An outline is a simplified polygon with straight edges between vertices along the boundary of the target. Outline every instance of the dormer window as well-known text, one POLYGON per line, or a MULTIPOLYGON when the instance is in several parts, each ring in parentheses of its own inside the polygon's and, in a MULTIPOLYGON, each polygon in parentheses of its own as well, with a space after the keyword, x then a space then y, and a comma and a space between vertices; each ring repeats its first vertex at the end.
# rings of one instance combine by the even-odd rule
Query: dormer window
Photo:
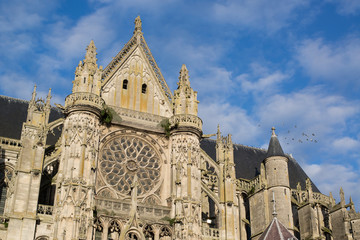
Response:
POLYGON ((123 81, 123 89, 127 89, 128 87, 128 80, 126 79, 124 80, 123 81))
POLYGON ((142 93, 145 94, 147 89, 147 85, 146 84, 142 84, 142 93))

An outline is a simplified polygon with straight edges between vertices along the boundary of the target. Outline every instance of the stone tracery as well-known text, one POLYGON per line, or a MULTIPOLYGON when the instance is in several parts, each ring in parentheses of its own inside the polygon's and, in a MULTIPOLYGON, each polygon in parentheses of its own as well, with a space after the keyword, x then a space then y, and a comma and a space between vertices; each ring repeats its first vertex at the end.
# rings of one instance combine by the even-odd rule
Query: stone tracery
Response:
POLYGON ((122 195, 128 195, 134 176, 137 175, 139 182, 138 192, 139 196, 149 193, 157 184, 160 180, 160 176, 161 160, 159 155, 151 145, 146 141, 138 137, 132 136, 125 136, 121 135, 111 140, 105 144, 102 150, 99 168, 101 174, 105 182, 112 188, 122 195))

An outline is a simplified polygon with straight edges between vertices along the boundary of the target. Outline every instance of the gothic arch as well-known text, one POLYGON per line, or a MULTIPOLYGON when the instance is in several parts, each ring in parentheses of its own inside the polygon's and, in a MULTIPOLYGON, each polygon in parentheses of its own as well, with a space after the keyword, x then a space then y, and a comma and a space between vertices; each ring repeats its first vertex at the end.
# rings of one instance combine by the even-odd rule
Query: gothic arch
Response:
POLYGON ((50 205, 53 206, 54 204, 54 200, 56 188, 56 185, 54 179, 56 179, 59 167, 59 161, 56 157, 53 161, 49 162, 44 166, 43 171, 41 177, 40 190, 39 195, 38 204, 50 205))
POLYGON ((9 189, 13 189, 13 181, 11 181, 13 178, 14 172, 14 168, 12 165, 3 163, 1 164, 0 165, 0 215, 3 215, 5 211, 6 203, 8 199, 9 192, 11 193, 11 191, 12 190, 8 191, 9 189))
POLYGON ((160 229, 159 234, 159 239, 162 240, 169 240, 171 239, 173 234, 171 229, 170 228, 166 226, 162 226, 160 229))

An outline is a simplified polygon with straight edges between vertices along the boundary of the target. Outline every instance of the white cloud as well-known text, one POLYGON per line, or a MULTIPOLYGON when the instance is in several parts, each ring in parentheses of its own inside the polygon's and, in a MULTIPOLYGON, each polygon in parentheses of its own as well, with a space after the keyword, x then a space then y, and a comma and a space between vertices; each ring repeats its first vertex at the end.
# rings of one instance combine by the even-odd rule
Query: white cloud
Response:
POLYGON ((360 9, 360 1, 356 0, 328 0, 326 1, 331 2, 337 5, 337 10, 340 14, 345 15, 353 15, 357 14, 360 9))
POLYGON ((277 70, 278 71, 272 71, 268 69, 268 68, 257 63, 252 63, 251 66, 252 72, 247 74, 242 74, 235 79, 241 84, 241 90, 245 92, 262 93, 262 94, 267 93, 272 93, 277 91, 279 87, 280 83, 289 78, 289 75, 277 70))
POLYGON ((297 48, 297 55, 296 57, 300 64, 311 77, 317 80, 329 80, 334 82, 339 86, 345 85, 358 88, 360 84, 360 38, 350 37, 344 41, 333 43, 326 43, 321 39, 311 39, 303 41, 297 48))
POLYGON ((334 148, 338 151, 343 152, 351 151, 352 150, 356 150, 360 149, 360 141, 349 137, 342 137, 344 138, 336 139, 334 140, 332 144, 334 148))
POLYGON ((31 94, 35 83, 30 80, 27 78, 18 74, 12 73, 8 73, 10 74, 6 74, 0 75, 0 88, 4 93, 9 95, 9 96, 18 98, 26 100, 28 100, 31 98, 31 94))
POLYGON ((360 193, 359 189, 360 183, 360 172, 354 169, 349 163, 343 162, 343 164, 314 164, 306 165, 303 167, 305 171, 314 182, 321 192, 327 195, 332 192, 334 197, 339 201, 339 193, 340 187, 343 187, 344 192, 346 196, 346 202, 348 202, 351 195, 356 205, 360 202, 360 193))
MULTIPOLYGON (((282 94, 270 95, 263 98, 260 97, 257 101, 257 105, 255 114, 259 120, 263 131, 269 130, 271 126, 275 126, 282 146, 285 152, 292 153, 299 162, 305 163, 312 159, 321 162, 331 155, 339 155, 340 151, 332 145, 340 136, 349 137, 347 133, 351 119, 359 117, 360 109, 358 101, 349 101, 342 97, 337 95, 326 94, 323 88, 319 87, 312 87, 300 91, 287 94, 282 94)), ((264 144, 267 144, 268 139, 264 136, 264 144)), ((337 159, 331 159, 332 162, 337 162, 337 159)), ((338 142, 337 147, 338 145, 343 142, 338 142)))
POLYGON ((273 32, 285 27, 294 16, 296 16, 295 10, 307 5, 308 0, 295 0, 291 1, 285 0, 277 0, 273 1, 261 0, 229 0, 214 4, 214 14, 217 19, 230 24, 258 29, 264 29, 273 32))
POLYGON ((199 110, 199 115, 202 119, 204 124, 203 129, 204 133, 208 134, 215 133, 217 129, 217 125, 220 124, 222 135, 226 135, 231 133, 233 137, 233 141, 237 143, 241 143, 254 141, 258 134, 258 129, 255 124, 255 121, 248 116, 245 110, 227 103, 216 102, 206 102, 200 103, 199 110))
POLYGON ((301 91, 288 94, 278 94, 266 99, 260 107, 260 118, 264 121, 276 123, 281 123, 285 122, 297 124, 322 134, 327 134, 334 131, 334 130, 343 128, 349 118, 354 116, 359 113, 360 109, 357 103, 345 100, 343 97, 335 95, 326 95, 321 87, 312 87, 301 91))
POLYGON ((111 14, 111 10, 108 8, 101 8, 89 15, 82 17, 73 27, 69 27, 65 22, 60 21, 51 26, 51 31, 49 35, 44 37, 45 41, 52 49, 56 51, 56 55, 61 57, 64 63, 65 62, 70 59, 77 58, 85 55, 85 49, 92 39, 94 40, 96 47, 105 46, 111 43, 115 38, 115 31, 112 27, 111 14))

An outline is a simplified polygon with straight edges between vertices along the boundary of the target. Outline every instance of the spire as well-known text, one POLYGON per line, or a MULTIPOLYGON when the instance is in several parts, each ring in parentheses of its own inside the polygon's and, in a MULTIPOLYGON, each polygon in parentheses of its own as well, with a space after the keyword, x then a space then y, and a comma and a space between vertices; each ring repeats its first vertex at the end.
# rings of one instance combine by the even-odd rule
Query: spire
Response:
POLYGON ((349 201, 350 209, 351 210, 355 212, 355 206, 351 196, 350 197, 349 201))
POLYGON ((32 96, 31 102, 34 103, 36 99, 36 89, 37 87, 35 83, 33 91, 32 96))
POLYGON ((185 64, 183 64, 180 71, 179 81, 178 86, 180 87, 185 86, 190 87, 190 85, 188 71, 185 64))
POLYGON ((89 63, 96 65, 96 61, 97 61, 96 57, 97 53, 96 52, 96 48, 93 40, 92 39, 89 45, 88 45, 86 49, 86 53, 84 61, 84 64, 89 63))
POLYGON ((285 157, 285 155, 283 151, 279 141, 275 133, 275 127, 272 127, 272 135, 269 144, 268 150, 266 156, 266 158, 274 156, 281 156, 285 157))
POLYGON ((340 191, 340 203, 343 205, 345 205, 345 198, 343 189, 341 186, 340 191))
POLYGON ((221 137, 220 125, 218 123, 217 130, 217 139, 220 139, 221 137))
POLYGON ((135 23, 135 27, 134 34, 138 32, 140 32, 141 34, 142 28, 142 22, 140 16, 137 16, 134 23, 135 23))
POLYGON ((173 109, 175 114, 187 114, 197 116, 198 110, 198 105, 199 101, 197 99, 197 92, 192 89, 190 85, 188 71, 185 65, 186 64, 183 64, 180 71, 179 80, 177 84, 178 88, 174 91, 173 104, 174 109, 173 109))
POLYGON ((50 107, 51 93, 51 88, 49 88, 48 94, 46 100, 46 105, 49 109, 50 107))

